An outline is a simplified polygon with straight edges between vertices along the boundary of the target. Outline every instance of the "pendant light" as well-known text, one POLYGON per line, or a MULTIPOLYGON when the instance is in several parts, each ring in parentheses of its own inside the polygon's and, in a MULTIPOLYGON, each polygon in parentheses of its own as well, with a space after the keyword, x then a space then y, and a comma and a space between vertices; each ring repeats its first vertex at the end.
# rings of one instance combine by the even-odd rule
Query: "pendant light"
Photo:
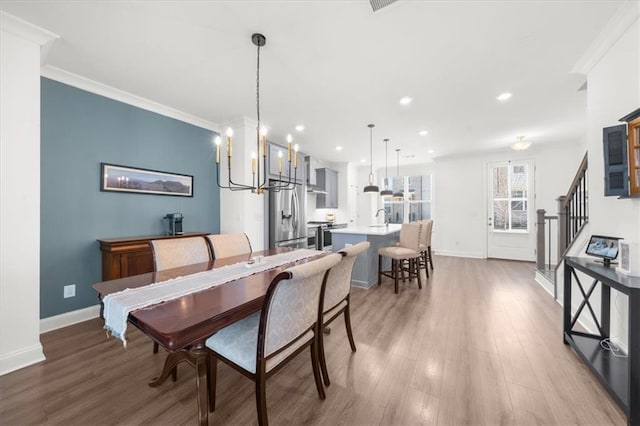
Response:
POLYGON ((380 192, 381 197, 391 197, 393 194, 393 190, 389 189, 388 176, 388 145, 389 139, 387 138, 388 139, 384 139, 385 145, 385 171, 384 188, 385 189, 380 192))
POLYGON ((379 187, 374 184, 374 177, 372 169, 372 130, 375 125, 373 124, 369 124, 368 126, 370 130, 370 168, 369 181, 369 185, 365 186, 363 192, 368 193, 379 192, 379 187))
MULTIPOLYGON (((393 193, 393 198, 398 198, 403 199, 404 197, 404 193, 402 189, 401 189, 398 191, 393 193)), ((398 181, 400 177, 399 168, 399 161, 400 149, 396 149, 397 157, 397 175, 398 181)))

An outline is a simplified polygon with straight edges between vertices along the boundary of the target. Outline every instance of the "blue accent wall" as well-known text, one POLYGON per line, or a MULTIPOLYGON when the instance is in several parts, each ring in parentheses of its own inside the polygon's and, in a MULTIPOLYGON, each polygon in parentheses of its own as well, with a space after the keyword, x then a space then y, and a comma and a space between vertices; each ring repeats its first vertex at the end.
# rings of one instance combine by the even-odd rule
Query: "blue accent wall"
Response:
POLYGON ((41 86, 41 232, 40 287, 41 319, 94 305, 98 298, 91 285, 101 280, 101 254, 96 239, 164 234, 163 215, 178 211, 184 215, 183 230, 187 232, 203 232, 218 233, 220 224, 220 198, 215 179, 215 152, 211 143, 214 132, 47 79, 42 77, 41 86), (193 197, 106 192, 100 192, 100 162, 192 175, 194 179, 193 197), (76 297, 63 299, 63 286, 76 283, 76 297))

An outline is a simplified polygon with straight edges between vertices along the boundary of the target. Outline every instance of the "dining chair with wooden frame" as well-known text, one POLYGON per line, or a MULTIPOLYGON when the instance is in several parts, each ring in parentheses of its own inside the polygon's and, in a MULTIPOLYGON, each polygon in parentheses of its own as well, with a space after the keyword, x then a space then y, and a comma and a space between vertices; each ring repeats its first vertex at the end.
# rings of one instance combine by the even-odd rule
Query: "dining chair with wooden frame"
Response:
MULTIPOLYGON (((207 243, 203 237, 188 237, 186 238, 170 238, 150 241, 151 250, 153 255, 154 265, 154 271, 157 272, 188 265, 207 262, 211 261, 211 255, 209 247, 207 243)), ((158 342, 154 342, 153 353, 157 353, 159 348, 158 342)), ((174 371, 174 382, 176 373, 174 371)))
POLYGON ((312 367, 317 390, 320 399, 325 399, 325 395, 320 372, 318 355, 319 313, 322 309, 327 272, 342 260, 339 254, 330 254, 319 259, 286 269, 275 277, 267 290, 262 310, 227 326, 210 337, 206 342, 209 359, 207 374, 209 386, 209 411, 215 411, 217 364, 218 358, 255 382, 258 421, 260 425, 268 425, 265 385, 267 378, 271 376, 290 360, 300 353, 306 348, 310 348, 312 367))
POLYGON ((224 234, 211 234, 206 237, 211 247, 212 254, 214 259, 236 256, 246 254, 250 254, 252 251, 251 243, 248 237, 245 233, 226 233, 224 234))
POLYGON ((343 256, 341 261, 329 271, 325 288, 323 304, 324 308, 320 316, 319 321, 321 328, 319 335, 319 349, 320 365, 324 383, 326 386, 330 386, 330 381, 327 368, 324 350, 324 335, 328 325, 343 313, 347 335, 352 352, 356 352, 356 347, 352 331, 350 316, 350 301, 351 279, 354 266, 358 255, 369 249, 370 245, 369 241, 364 241, 352 246, 343 248, 337 252, 343 256))

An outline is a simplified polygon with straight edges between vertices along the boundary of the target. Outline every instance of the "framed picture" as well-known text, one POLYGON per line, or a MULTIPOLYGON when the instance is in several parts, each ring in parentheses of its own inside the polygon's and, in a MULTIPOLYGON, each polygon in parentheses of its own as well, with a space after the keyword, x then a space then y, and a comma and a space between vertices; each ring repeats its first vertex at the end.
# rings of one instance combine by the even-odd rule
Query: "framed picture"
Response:
POLYGON ((193 197, 193 176, 187 175, 125 166, 105 163, 101 163, 101 191, 107 191, 137 193, 193 197))

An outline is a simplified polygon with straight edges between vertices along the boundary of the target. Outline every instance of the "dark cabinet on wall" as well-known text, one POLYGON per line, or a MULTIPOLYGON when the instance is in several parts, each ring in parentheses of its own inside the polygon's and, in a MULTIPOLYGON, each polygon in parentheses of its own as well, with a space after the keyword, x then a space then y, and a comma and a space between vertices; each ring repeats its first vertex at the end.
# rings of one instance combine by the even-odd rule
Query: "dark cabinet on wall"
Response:
POLYGON ((604 167, 604 176, 605 196, 636 197, 640 196, 640 108, 618 120, 626 123, 603 129, 604 167))
POLYGON ((627 150, 627 137, 626 124, 603 128, 603 139, 604 157, 605 173, 604 177, 605 181, 605 196, 623 196, 628 195, 628 173, 627 150))
POLYGON ((102 281, 120 278, 154 271, 153 255, 151 250, 150 241, 159 239, 178 238, 209 235, 206 233, 184 233, 186 234, 173 236, 163 235, 123 238, 115 238, 98 240, 102 256, 102 281))
POLYGON ((326 168, 319 168, 316 171, 317 186, 326 191, 326 194, 318 194, 316 200, 316 208, 338 208, 338 171, 326 168))

